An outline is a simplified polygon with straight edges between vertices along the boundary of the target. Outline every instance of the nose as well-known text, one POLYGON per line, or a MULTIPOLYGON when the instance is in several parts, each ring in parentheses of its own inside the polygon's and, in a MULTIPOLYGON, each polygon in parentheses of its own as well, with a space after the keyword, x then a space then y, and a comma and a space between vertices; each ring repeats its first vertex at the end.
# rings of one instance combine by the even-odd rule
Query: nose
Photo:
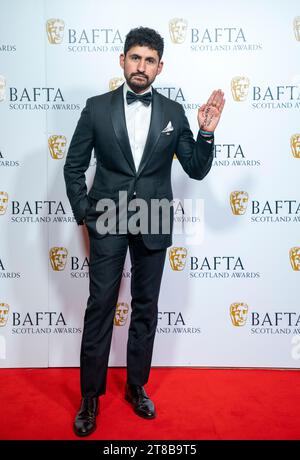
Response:
POLYGON ((145 61, 141 59, 140 61, 139 59, 138 67, 138 71, 143 72, 145 71, 145 61))

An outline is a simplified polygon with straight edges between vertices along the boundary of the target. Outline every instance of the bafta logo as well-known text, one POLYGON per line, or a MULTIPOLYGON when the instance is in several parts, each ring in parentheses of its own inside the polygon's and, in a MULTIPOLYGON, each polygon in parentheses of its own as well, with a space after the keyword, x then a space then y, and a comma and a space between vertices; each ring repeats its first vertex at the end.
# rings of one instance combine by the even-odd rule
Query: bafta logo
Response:
POLYGON ((118 302, 116 308, 114 319, 114 325, 117 326, 123 326, 126 324, 128 316, 129 308, 128 304, 124 302, 118 302))
POLYGON ((241 215, 245 214, 247 208, 248 202, 248 193, 243 191, 232 191, 230 195, 230 203, 233 215, 241 215))
POLYGON ((66 248, 62 247, 52 247, 49 252, 49 256, 51 264, 52 269, 55 271, 62 271, 65 269, 67 258, 68 252, 66 248))
POLYGON ((187 249, 183 247, 173 247, 169 249, 169 259, 172 270, 177 271, 182 271, 185 267, 186 260, 187 256, 187 249))
POLYGON ((290 262, 292 267, 294 271, 300 271, 300 247, 292 247, 289 252, 290 262))
POLYGON ((7 323, 9 312, 9 305, 5 303, 0 303, 0 327, 4 327, 7 323))
POLYGON ((4 76, 0 75, 0 102, 4 102, 6 98, 6 81, 4 76))
POLYGON ((300 158, 300 134, 295 134, 291 136, 291 147, 292 153, 295 158, 300 158))
POLYGON ((240 302, 242 303, 235 303, 231 304, 230 309, 230 315, 233 326, 243 326, 246 324, 248 311, 248 305, 245 303, 240 302))
POLYGON ((8 204, 8 196, 7 192, 1 191, 0 192, 0 215, 4 215, 6 212, 8 204))
POLYGON ((124 80, 124 79, 120 77, 118 77, 110 79, 109 84, 109 90, 111 91, 115 90, 123 84, 124 80))
POLYGON ((181 18, 173 18, 173 19, 169 21, 169 29, 171 41, 175 44, 181 44, 185 41, 186 37, 187 28, 188 24, 186 20, 181 18))
POLYGON ((48 138, 48 145, 50 154, 53 159, 60 159, 64 158, 66 150, 67 138, 63 135, 53 135, 48 138))
POLYGON ((250 83, 250 81, 248 77, 238 76, 231 79, 231 88, 232 94, 234 101, 241 102, 246 100, 247 99, 250 83))
POLYGON ((297 17, 296 16, 293 22, 293 26, 296 40, 299 41, 300 41, 300 16, 297 17))
POLYGON ((63 20, 59 19, 48 19, 46 23, 46 29, 49 43, 52 44, 61 44, 63 40, 64 33, 64 29, 65 25, 63 20))

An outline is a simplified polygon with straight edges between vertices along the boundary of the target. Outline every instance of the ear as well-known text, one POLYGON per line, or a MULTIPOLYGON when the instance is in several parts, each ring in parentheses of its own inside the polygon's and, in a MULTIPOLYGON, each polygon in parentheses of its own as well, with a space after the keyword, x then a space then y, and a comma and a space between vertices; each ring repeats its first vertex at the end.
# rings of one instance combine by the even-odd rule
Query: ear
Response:
POLYGON ((121 55, 120 53, 120 57, 119 60, 121 68, 124 69, 125 61, 125 56, 123 52, 121 55))
POLYGON ((160 61, 158 67, 157 74, 158 76, 161 72, 164 64, 163 61, 160 61))

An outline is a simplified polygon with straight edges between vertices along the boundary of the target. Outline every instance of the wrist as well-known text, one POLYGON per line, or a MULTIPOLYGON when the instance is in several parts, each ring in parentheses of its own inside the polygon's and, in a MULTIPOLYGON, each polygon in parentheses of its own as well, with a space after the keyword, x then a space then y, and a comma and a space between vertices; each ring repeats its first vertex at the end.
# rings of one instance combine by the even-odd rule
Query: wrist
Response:
POLYGON ((206 140, 207 141, 212 141, 214 138, 214 132, 210 132, 203 130, 200 127, 199 131, 199 134, 201 138, 206 140))
POLYGON ((201 128, 199 128, 199 130, 200 134, 204 136, 213 137, 214 135, 214 131, 208 131, 201 128))

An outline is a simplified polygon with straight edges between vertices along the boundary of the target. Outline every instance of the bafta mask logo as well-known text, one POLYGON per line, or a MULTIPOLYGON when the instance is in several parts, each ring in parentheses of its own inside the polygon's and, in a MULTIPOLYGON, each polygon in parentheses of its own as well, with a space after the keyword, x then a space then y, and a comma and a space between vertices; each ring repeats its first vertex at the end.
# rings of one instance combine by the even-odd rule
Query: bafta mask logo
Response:
POLYGON ((235 303, 231 304, 230 309, 230 315, 233 326, 243 326, 246 324, 248 311, 248 305, 245 303, 240 302, 242 303, 235 303))
POLYGON ((0 75, 0 102, 4 102, 6 99, 6 81, 4 76, 0 75))
POLYGON ((51 264, 52 269, 55 271, 63 271, 65 268, 67 260, 68 252, 66 248, 62 247, 52 247, 49 252, 49 256, 51 264))
POLYGON ((186 37, 188 23, 185 19, 181 18, 173 18, 173 19, 169 21, 169 30, 171 41, 175 44, 181 44, 185 41, 186 37))
POLYGON ((187 256, 187 249, 183 247, 171 247, 169 251, 169 259, 172 270, 177 271, 182 271, 185 267, 186 260, 187 256))
POLYGON ((293 26, 296 40, 299 41, 300 41, 300 16, 297 17, 296 16, 293 22, 293 26))
POLYGON ((240 102, 247 100, 250 83, 250 81, 248 77, 238 76, 231 79, 231 88, 232 94, 234 101, 239 102, 240 102))
POLYGON ((292 267, 294 271, 300 271, 300 247, 292 247, 289 252, 290 262, 292 267))
POLYGON ((48 145, 50 154, 53 159, 61 159, 65 156, 67 140, 65 136, 61 135, 53 135, 48 138, 48 145))
POLYGON ((114 319, 114 325, 117 326, 123 326, 126 324, 128 316, 129 308, 128 304, 124 302, 118 302, 116 308, 114 319))
POLYGON ((2 327, 6 326, 8 320, 9 310, 9 305, 5 303, 0 303, 0 327, 2 327))
POLYGON ((124 81, 123 78, 119 77, 114 78, 110 79, 109 84, 109 90, 111 91, 115 90, 122 85, 124 81))
POLYGON ((291 147, 292 153, 295 158, 300 158, 300 134, 295 134, 291 136, 291 147))
POLYGON ((49 43, 52 44, 61 44, 63 40, 64 34, 64 29, 65 25, 63 20, 59 19, 48 19, 46 23, 46 29, 49 43))
POLYGON ((6 212, 8 204, 8 196, 7 192, 1 191, 0 192, 0 215, 4 215, 6 212))
POLYGON ((230 203, 233 215, 241 215, 245 214, 247 208, 248 202, 249 196, 248 198, 248 193, 243 191, 232 191, 230 195, 230 203))

